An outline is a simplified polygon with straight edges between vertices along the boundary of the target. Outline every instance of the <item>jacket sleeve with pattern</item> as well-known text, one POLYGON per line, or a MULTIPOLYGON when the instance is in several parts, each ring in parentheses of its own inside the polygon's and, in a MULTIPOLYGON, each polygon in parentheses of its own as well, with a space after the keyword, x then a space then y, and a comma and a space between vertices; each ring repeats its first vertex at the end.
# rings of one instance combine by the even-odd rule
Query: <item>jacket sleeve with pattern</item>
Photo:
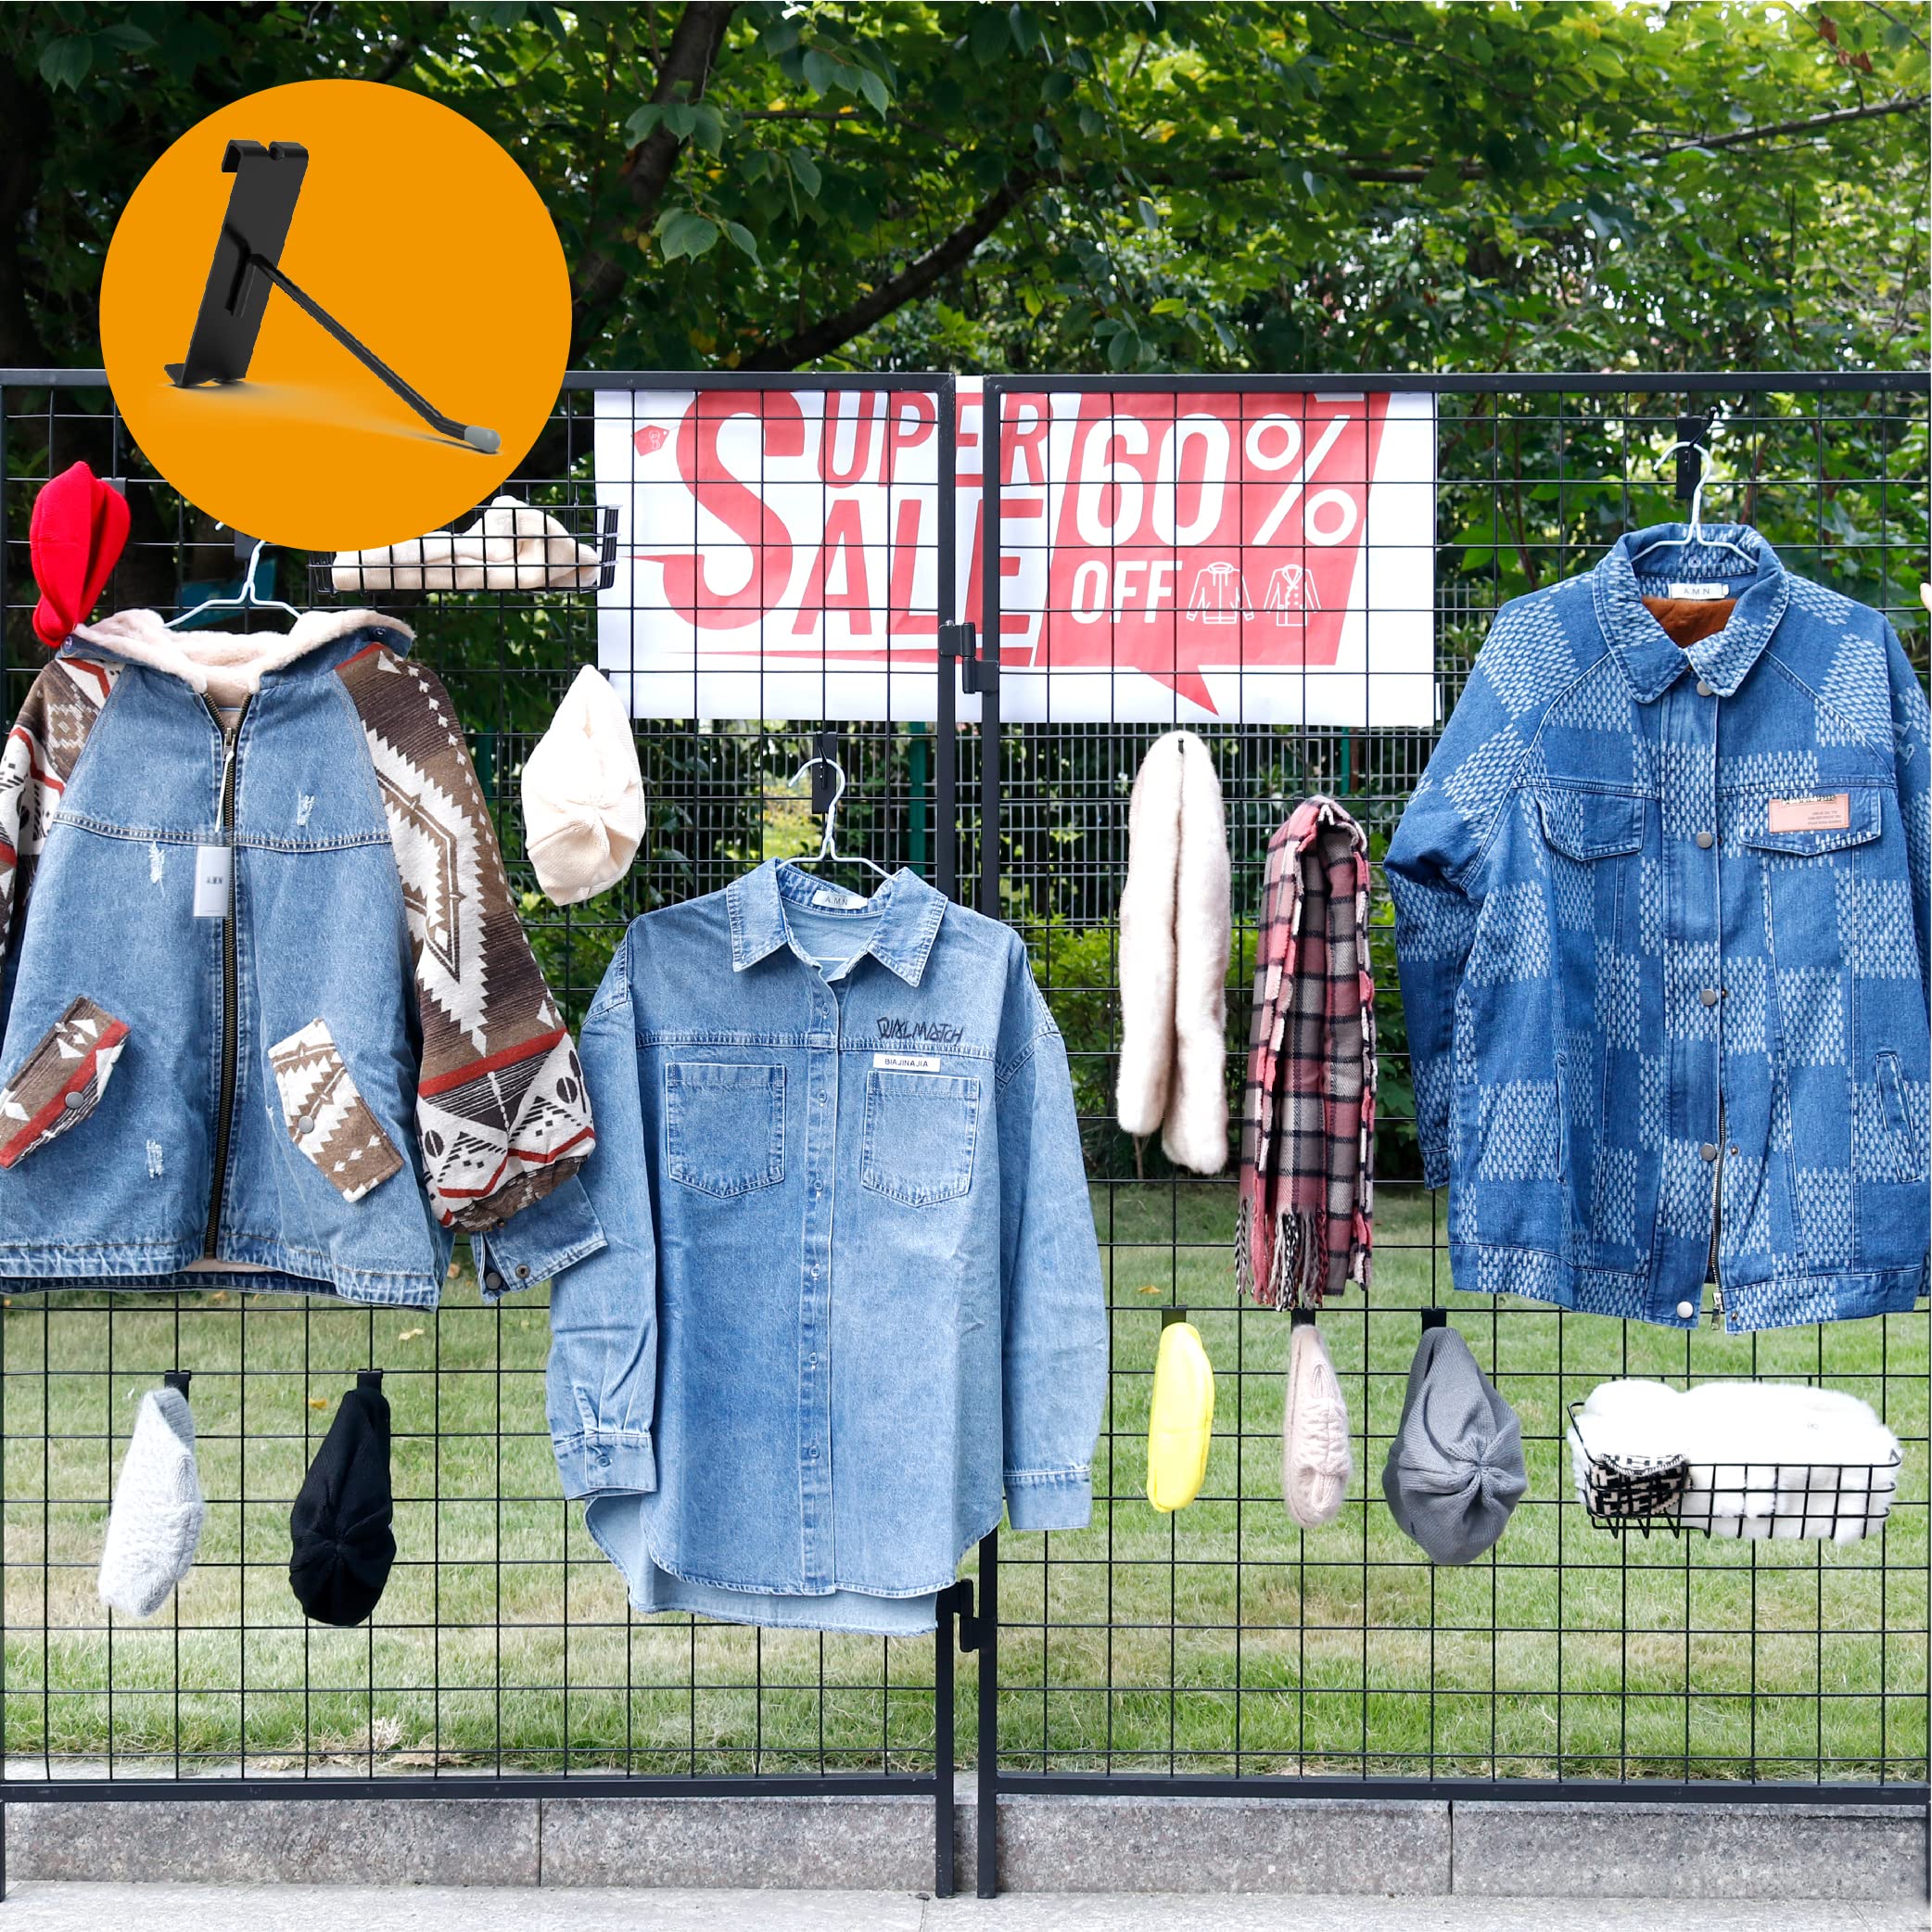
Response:
POLYGON ((596 1141, 578 1057, 524 933, 490 818, 449 694, 433 673, 376 642, 346 661, 338 671, 360 717, 388 820, 406 909, 421 1040, 416 1125, 429 1199, 443 1225, 486 1238, 532 1205, 563 1194, 543 1220, 484 1244, 477 1258, 487 1290, 523 1286, 542 1278, 601 1236, 576 1176, 596 1141))
POLYGON ((1895 631, 1887 624, 1886 635, 1898 796, 1904 827, 1912 883, 1913 923, 1922 982, 1932 984, 1932 716, 1924 689, 1895 631))
POLYGON ((1488 671, 1497 655, 1508 654, 1519 616, 1508 605, 1498 616, 1389 846, 1384 869, 1396 913, 1397 960, 1426 1185, 1441 1188, 1450 1177, 1455 1003, 1475 939, 1481 899, 1479 862, 1538 722, 1534 715, 1513 717, 1488 671))
MULTIPOLYGON (((11 987, 10 965, 24 922, 33 871, 79 757, 114 681, 119 667, 85 659, 60 656, 45 666, 35 679, 19 713, 0 747, 0 988, 11 987)), ((8 998, 0 991, 0 1033, 4 1033, 8 998)))

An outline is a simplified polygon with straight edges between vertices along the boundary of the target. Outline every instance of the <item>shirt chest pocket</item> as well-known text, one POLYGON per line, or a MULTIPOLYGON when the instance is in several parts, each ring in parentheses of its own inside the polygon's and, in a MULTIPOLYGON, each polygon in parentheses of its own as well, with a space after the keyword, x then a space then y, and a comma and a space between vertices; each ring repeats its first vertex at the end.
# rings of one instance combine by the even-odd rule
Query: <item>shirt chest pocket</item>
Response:
POLYGON ((667 1173, 672 1181, 709 1196, 730 1198, 775 1185, 784 1177, 784 1068, 781 1065, 670 1061, 664 1068, 667 1173))
POLYGON ((864 1188, 908 1207, 926 1207, 959 1199, 968 1193, 972 1184, 981 1103, 981 1082, 976 1076, 872 1071, 868 1074, 861 1176, 864 1188))

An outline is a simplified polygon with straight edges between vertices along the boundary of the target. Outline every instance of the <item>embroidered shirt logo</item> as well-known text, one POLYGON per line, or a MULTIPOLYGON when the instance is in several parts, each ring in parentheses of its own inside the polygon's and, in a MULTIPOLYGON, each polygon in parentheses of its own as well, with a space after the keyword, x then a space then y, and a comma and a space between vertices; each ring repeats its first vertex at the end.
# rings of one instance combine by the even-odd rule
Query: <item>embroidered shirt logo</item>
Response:
POLYGON ((883 1016, 877 1022, 878 1037, 883 1041, 916 1042, 943 1047, 955 1046, 962 1036, 963 1028, 956 1023, 932 1020, 914 1021, 883 1016))
POLYGON ((1843 792, 1832 794, 1795 799, 1772 798, 1768 804, 1767 831, 1773 833, 1818 830, 1848 830, 1849 822, 1849 794, 1843 792))

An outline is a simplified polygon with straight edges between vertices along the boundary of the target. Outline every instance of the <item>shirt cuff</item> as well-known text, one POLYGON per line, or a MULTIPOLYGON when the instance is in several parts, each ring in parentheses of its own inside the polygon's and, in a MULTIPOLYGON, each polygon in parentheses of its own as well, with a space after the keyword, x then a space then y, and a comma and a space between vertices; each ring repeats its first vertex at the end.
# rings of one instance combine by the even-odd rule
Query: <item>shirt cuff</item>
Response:
POLYGON ((553 1446, 565 1493, 574 1499, 620 1493, 650 1493, 656 1489, 654 1448, 649 1431, 597 1430, 557 1439, 553 1446))
POLYGON ((1010 1526, 1016 1531, 1050 1531, 1087 1528, 1091 1516, 1091 1478, 1087 1468, 1036 1471, 1007 1471, 1004 1477, 1010 1526))
POLYGON ((1432 1145, 1425 1141, 1421 1146, 1425 1187, 1432 1190, 1447 1185, 1451 1177, 1451 1165, 1448 1145, 1444 1142, 1432 1145))
POLYGON ((539 1284, 606 1246, 605 1235, 579 1178, 572 1174, 549 1194, 525 1207, 496 1229, 470 1234, 472 1253, 484 1300, 492 1303, 509 1293, 539 1284))

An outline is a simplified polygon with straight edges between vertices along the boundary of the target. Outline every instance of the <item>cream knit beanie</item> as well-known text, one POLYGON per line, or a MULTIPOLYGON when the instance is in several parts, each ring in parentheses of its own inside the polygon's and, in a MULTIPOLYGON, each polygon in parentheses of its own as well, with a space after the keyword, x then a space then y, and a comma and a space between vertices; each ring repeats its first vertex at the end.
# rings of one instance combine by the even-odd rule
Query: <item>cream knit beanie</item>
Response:
POLYGON ((337 554, 332 568, 333 586, 338 592, 359 594, 409 591, 538 591, 595 588, 603 564, 598 551, 578 542, 556 517, 511 495, 499 496, 464 531, 439 530, 389 546, 337 554))
POLYGON ((1292 1328, 1284 1393, 1282 1494, 1290 1518, 1304 1530, 1323 1527, 1341 1512, 1352 1469, 1349 1420, 1341 1391, 1324 1341, 1313 1321, 1296 1321, 1292 1328))
POLYGON ((552 724, 525 764, 521 782, 526 848, 543 891, 559 907, 580 902, 608 889, 625 876, 641 843, 644 825, 642 777, 629 718, 613 688, 595 668, 583 667, 559 705, 552 724))

